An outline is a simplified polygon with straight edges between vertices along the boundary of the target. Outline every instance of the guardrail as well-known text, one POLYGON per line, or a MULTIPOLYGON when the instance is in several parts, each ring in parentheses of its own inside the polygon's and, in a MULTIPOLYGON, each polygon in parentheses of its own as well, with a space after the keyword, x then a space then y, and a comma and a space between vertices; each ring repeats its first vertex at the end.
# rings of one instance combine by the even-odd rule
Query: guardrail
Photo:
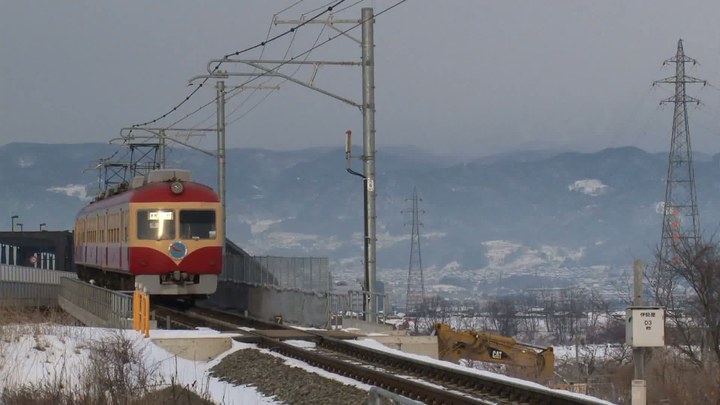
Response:
POLYGON ((76 274, 71 272, 42 269, 4 264, 0 264, 0 305, 4 306, 23 307, 50 307, 57 306, 60 282, 62 278, 77 278, 76 274))
POLYGON ((82 281, 66 278, 62 278, 60 282, 60 293, 58 299, 60 306, 79 320, 89 326, 112 327, 116 328, 129 329, 133 327, 133 300, 132 296, 88 284, 82 281))
POLYGON ((237 256, 225 255, 224 260, 224 268, 219 280, 254 285, 274 286, 285 289, 295 289, 305 291, 325 292, 331 290, 331 277, 329 269, 329 260, 325 257, 288 257, 266 256, 237 256))
POLYGON ((333 319, 339 316, 343 318, 354 319, 365 319, 367 314, 366 309, 370 306, 366 305, 372 300, 375 300, 375 307, 377 310, 374 315, 379 323, 384 323, 386 319, 385 303, 389 302, 389 295, 384 293, 371 293, 368 291, 350 290, 343 293, 334 292, 327 295, 328 299, 329 313, 330 319, 328 324, 334 325, 333 319))
POLYGON ((77 275, 73 272, 54 270, 41 269, 37 268, 2 264, 0 267, 0 282, 26 283, 56 285, 59 285, 61 278, 68 278, 77 279, 77 275))

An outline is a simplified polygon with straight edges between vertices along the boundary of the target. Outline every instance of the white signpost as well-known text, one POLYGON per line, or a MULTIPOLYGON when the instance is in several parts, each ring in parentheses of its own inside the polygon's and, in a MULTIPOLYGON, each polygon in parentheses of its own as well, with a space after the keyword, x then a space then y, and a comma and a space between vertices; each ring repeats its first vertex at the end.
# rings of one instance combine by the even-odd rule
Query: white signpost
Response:
POLYGON ((626 314, 626 344, 636 347, 661 347, 665 346, 664 339, 665 324, 664 319, 664 309, 661 307, 641 306, 627 307, 626 314))
MULTIPOLYGON (((648 347, 662 347, 665 345, 664 341, 665 323, 664 318, 665 312, 662 307, 646 306, 633 306, 626 309, 626 344, 638 349, 634 349, 634 353, 639 352, 640 354, 639 358, 634 358, 634 361, 644 361, 641 348, 648 347)), ((636 379, 632 381, 631 402, 634 405, 646 405, 646 381, 643 379, 636 379)))

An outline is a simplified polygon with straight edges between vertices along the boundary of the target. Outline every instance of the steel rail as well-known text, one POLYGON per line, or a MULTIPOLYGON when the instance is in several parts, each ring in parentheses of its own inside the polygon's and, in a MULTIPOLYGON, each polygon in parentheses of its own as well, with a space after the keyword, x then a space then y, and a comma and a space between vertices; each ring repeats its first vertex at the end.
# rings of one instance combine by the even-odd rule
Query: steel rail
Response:
POLYGON ((498 377, 477 374, 366 347, 323 335, 321 331, 299 330, 279 324, 246 317, 238 314, 196 307, 186 312, 160 307, 161 313, 168 313, 173 323, 190 327, 208 327, 223 331, 255 335, 259 346, 304 361, 333 373, 341 374, 360 381, 377 386, 407 397, 432 404, 502 404, 513 403, 549 405, 604 404, 608 402, 588 397, 584 398, 570 393, 530 385, 498 377), (284 329, 313 336, 317 347, 366 363, 362 365, 342 360, 288 344, 257 332, 240 330, 239 325, 278 330, 284 329), (422 380, 416 381, 395 376, 401 373, 422 380), (431 384, 436 384, 447 389, 437 388, 431 384), (375 370, 371 367, 384 368, 386 370, 375 370))

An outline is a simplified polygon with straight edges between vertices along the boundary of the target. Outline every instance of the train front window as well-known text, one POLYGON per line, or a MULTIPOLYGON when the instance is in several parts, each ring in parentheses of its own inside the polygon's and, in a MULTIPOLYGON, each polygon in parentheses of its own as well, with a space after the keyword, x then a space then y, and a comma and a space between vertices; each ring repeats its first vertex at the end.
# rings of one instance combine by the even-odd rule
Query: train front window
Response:
POLYGON ((143 240, 171 240, 175 238, 174 210, 163 209, 159 210, 155 209, 153 210, 138 210, 137 215, 137 238, 143 240))
POLYGON ((186 239, 216 239, 216 215, 214 210, 181 210, 179 215, 180 233, 180 237, 186 239))

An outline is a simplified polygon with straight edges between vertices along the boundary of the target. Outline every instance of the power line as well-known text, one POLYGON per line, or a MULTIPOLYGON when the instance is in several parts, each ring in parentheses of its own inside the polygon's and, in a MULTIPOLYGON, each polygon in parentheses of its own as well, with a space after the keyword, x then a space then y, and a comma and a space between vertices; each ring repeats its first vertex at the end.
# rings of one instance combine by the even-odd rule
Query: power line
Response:
MULTIPOLYGON (((320 34, 312 47, 301 53, 296 55, 289 59, 284 61, 273 68, 263 72, 244 82, 236 87, 241 88, 251 83, 276 71, 290 62, 294 61, 301 57, 307 59, 312 51, 330 42, 356 28, 362 25, 362 20, 356 24, 345 30, 341 31, 337 34, 318 44, 320 34)), ((217 99, 217 95, 214 99, 172 124, 171 126, 175 125, 213 103, 217 99)), ((375 15, 375 17, 404 2, 408 0, 403 0, 375 15)), ((249 99, 257 90, 253 90, 247 99, 249 99)), ((200 85, 200 86, 208 80, 206 77, 200 85)), ((313 20, 308 20, 302 24, 307 24, 313 20)), ((288 52, 287 51, 283 57, 287 57, 288 52)), ((272 78, 264 82, 264 83, 268 83, 272 78)), ((213 70, 213 71, 217 70, 217 65, 213 70)), ((301 68, 298 67, 295 72, 301 68)), ((254 109, 257 105, 251 107, 254 109)), ((218 66, 222 63, 223 62, 219 62, 218 66)), ((267 98, 268 97, 264 97, 263 100, 267 98)), ((237 120, 231 121, 236 122, 237 120)))
POLYGON ((357 0, 357 1, 345 7, 340 9, 333 12, 332 15, 339 13, 355 6, 360 3, 361 3, 366 0, 357 0))
MULTIPOLYGON (((362 25, 366 20, 360 20, 351 27, 341 31, 325 40, 315 45, 303 52, 298 54, 287 60, 283 61, 272 68, 268 69, 262 73, 240 84, 240 86, 244 86, 272 73, 276 72, 279 68, 288 64, 308 54, 318 48, 344 35, 362 25)), ((409 0, 399 0, 399 1, 371 17, 374 19, 404 3, 409 0)))
MULTIPOLYGON (((361 26, 364 20, 360 20, 355 24, 344 30, 338 30, 338 33, 319 43, 316 43, 308 49, 296 55, 272 68, 265 71, 242 83, 236 87, 241 88, 249 84, 276 71, 287 64, 296 60, 304 56, 307 58, 311 52, 361 26)), ((267 44, 280 38, 317 19, 324 14, 331 11, 346 0, 339 0, 322 12, 286 31, 270 39, 259 44, 231 54, 225 55, 223 59, 240 54, 267 44)), ((141 127, 155 122, 167 116, 189 100, 210 78, 205 78, 184 100, 170 111, 155 119, 142 124, 136 124, 132 127, 141 127)), ((174 126, 212 104, 217 100, 217 96, 200 107, 187 114, 182 118, 172 123, 168 128, 174 126)), ((374 19, 406 2, 408 0, 400 0, 374 15, 374 19)), ((250 111, 255 108, 269 96, 266 95, 260 102, 252 107, 250 111)), ((219 62, 213 69, 215 72, 223 62, 219 62)), ((237 122, 237 118, 230 123, 237 122)), ((247 116, 246 112, 243 116, 247 116)))
MULTIPOLYGON (((241 114, 236 118, 227 123, 227 125, 230 125, 245 117, 256 108, 260 105, 272 94, 273 90, 270 90, 267 94, 263 96, 261 100, 255 104, 247 111, 241 114)), ((257 89, 253 89, 250 95, 225 117, 229 117, 236 113, 257 91, 257 89)), ((323 25, 318 34, 313 45, 314 46, 318 43, 325 29, 325 25, 323 25)), ((299 71, 302 67, 302 65, 298 65, 296 69, 288 76, 294 77, 299 71)), ((310 55, 310 52, 302 59, 306 61, 310 55)), ((280 84, 287 82, 287 79, 280 81, 280 84)), ((288 52, 287 51, 283 58, 284 60, 287 56, 288 52)), ((269 79, 264 83, 267 83, 273 79, 269 79)), ((290 51, 290 45, 287 50, 290 51)))
MULTIPOLYGON (((265 47, 266 45, 291 33, 292 33, 327 13, 332 12, 334 8, 348 0, 339 0, 328 7, 323 11, 317 14, 308 20, 297 25, 271 38, 254 45, 241 50, 224 55, 224 59, 242 54, 261 47, 265 47)), ((135 128, 152 124, 168 116, 190 100, 209 79, 207 78, 194 89, 179 103, 167 112, 156 118, 139 124, 134 124, 130 127, 135 128)), ((212 70, 215 71, 220 67, 221 63, 220 63, 212 70)))

